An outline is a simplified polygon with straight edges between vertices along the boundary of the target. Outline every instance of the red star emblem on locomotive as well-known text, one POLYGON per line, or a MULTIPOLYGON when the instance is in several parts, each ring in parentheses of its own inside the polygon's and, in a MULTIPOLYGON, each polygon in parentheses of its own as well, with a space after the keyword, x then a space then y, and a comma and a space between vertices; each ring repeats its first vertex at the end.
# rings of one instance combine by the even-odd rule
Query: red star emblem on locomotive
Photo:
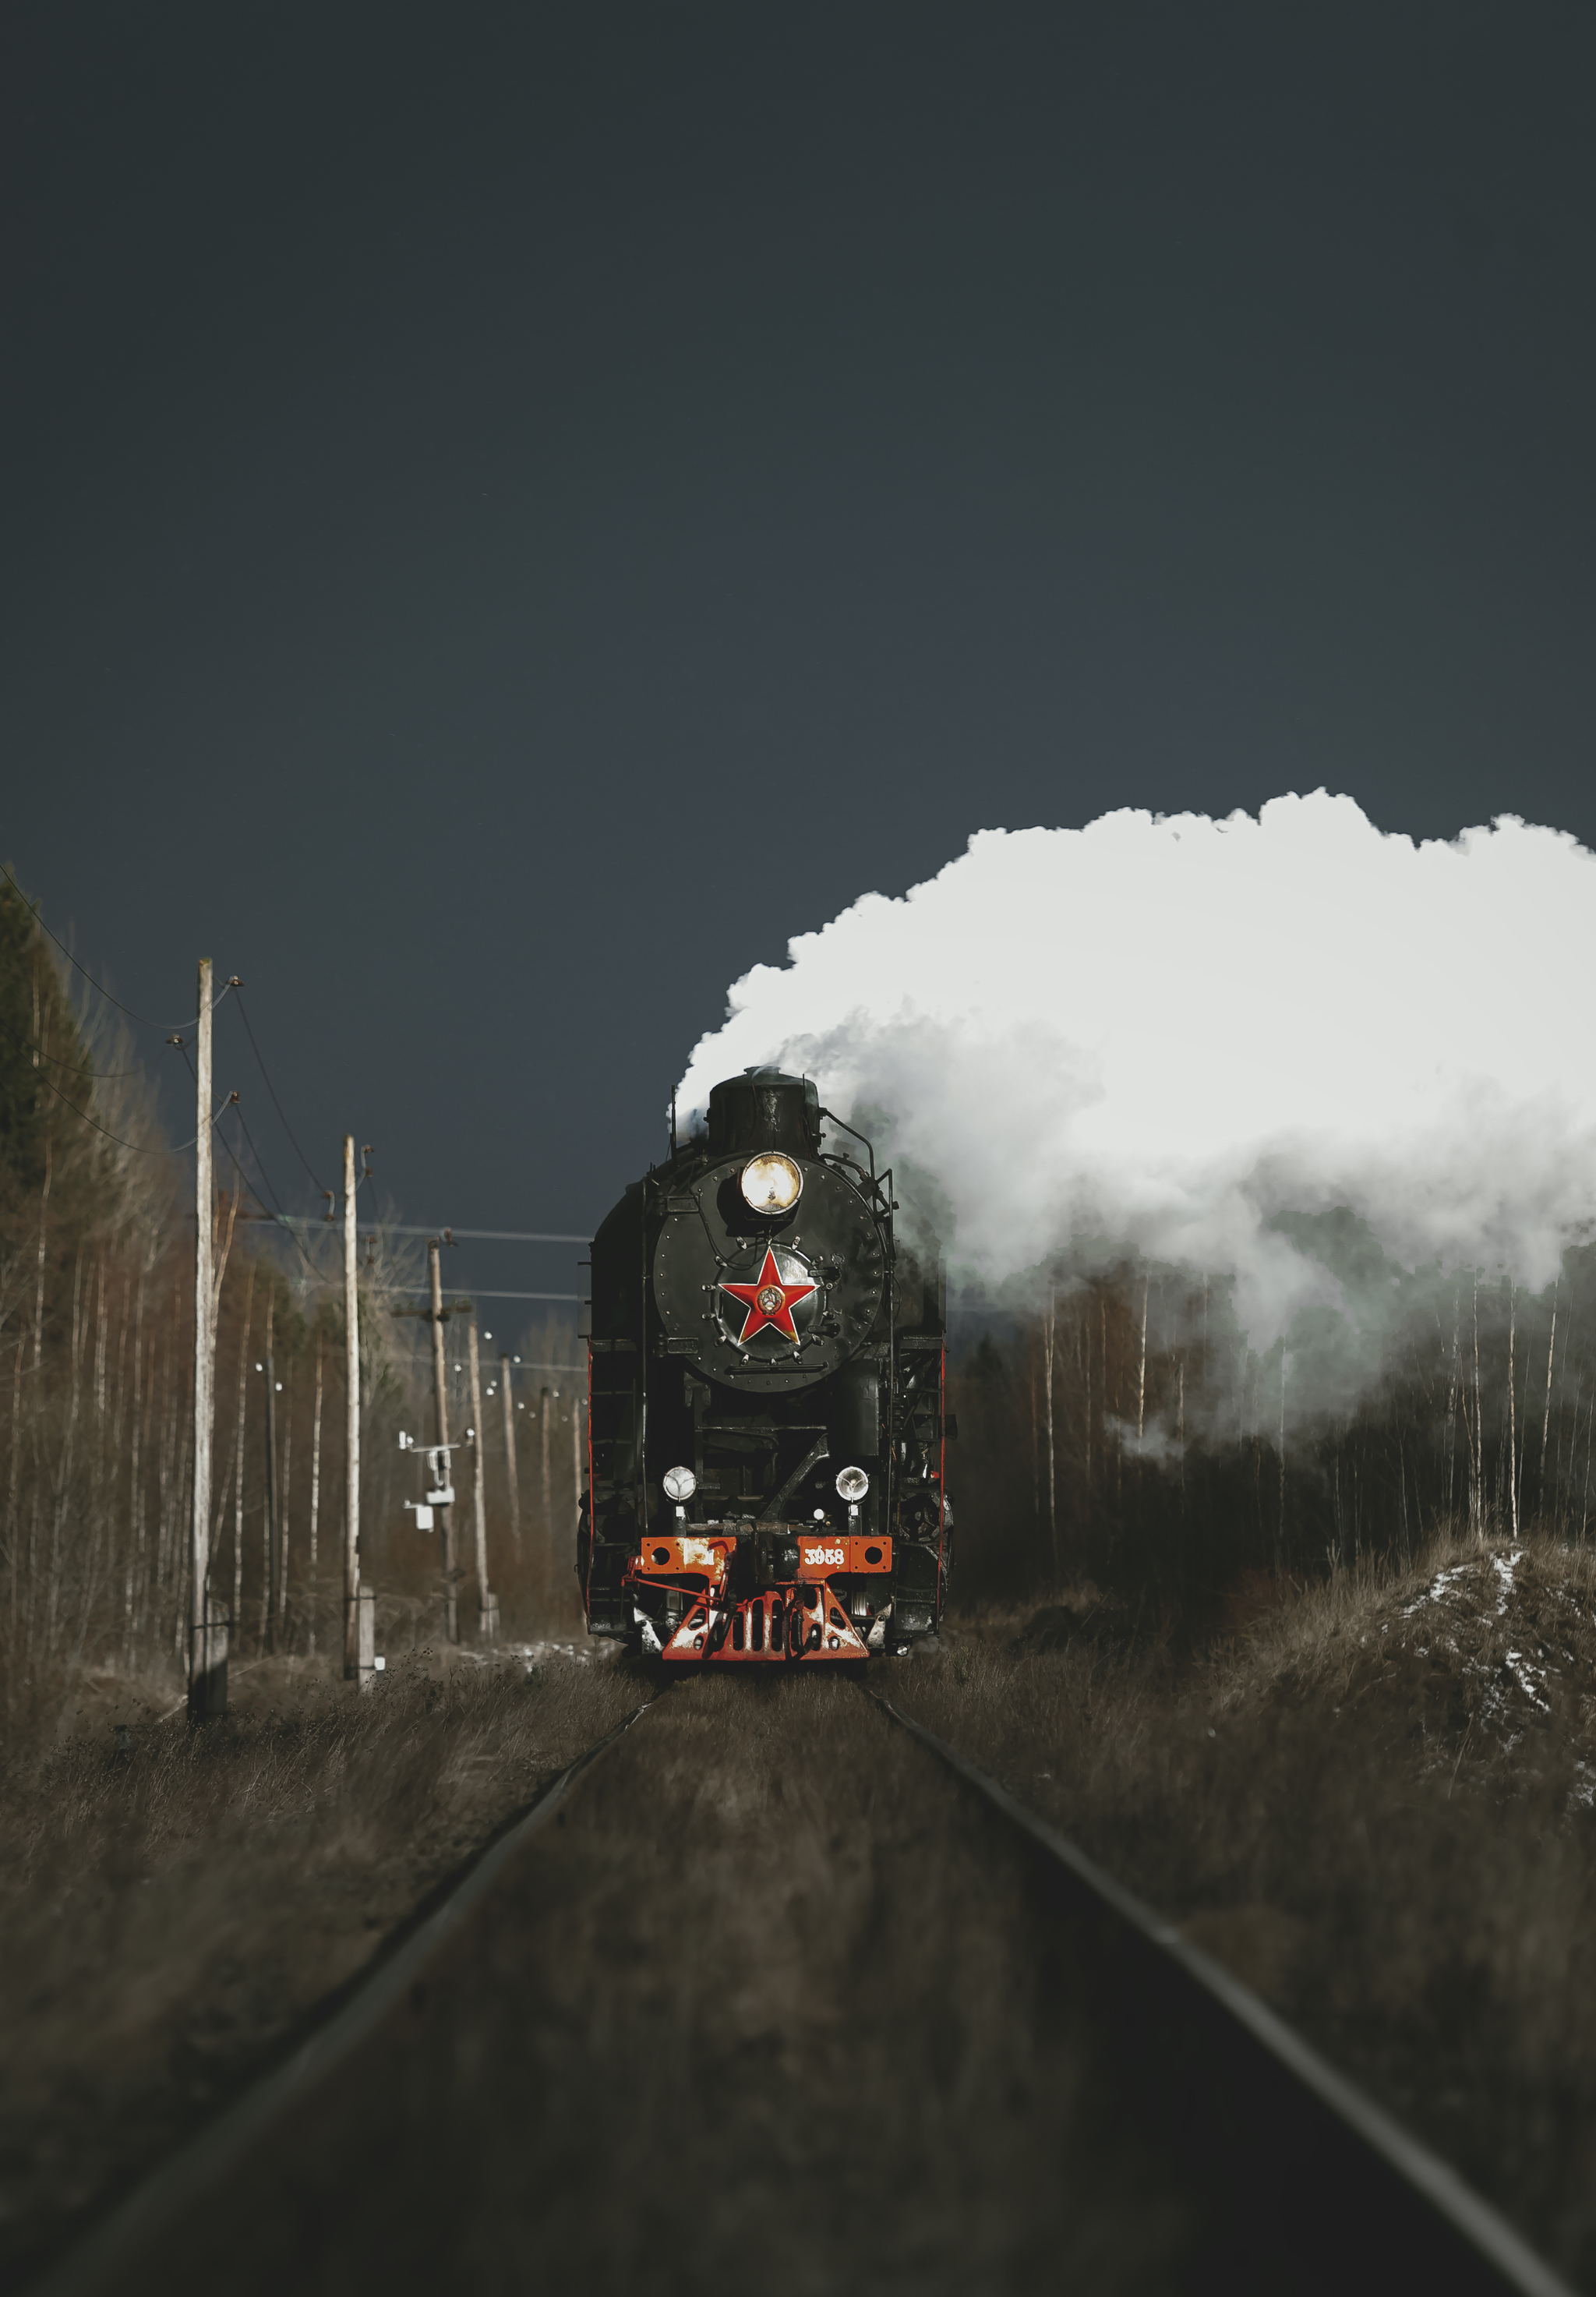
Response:
POLYGON ((721 1282, 720 1289, 745 1305, 748 1312, 739 1339, 744 1345, 768 1325, 796 1343, 798 1337, 792 1313, 793 1306, 818 1290, 816 1283, 807 1280, 793 1283, 783 1281, 773 1249, 769 1247, 759 1276, 751 1283, 721 1282))

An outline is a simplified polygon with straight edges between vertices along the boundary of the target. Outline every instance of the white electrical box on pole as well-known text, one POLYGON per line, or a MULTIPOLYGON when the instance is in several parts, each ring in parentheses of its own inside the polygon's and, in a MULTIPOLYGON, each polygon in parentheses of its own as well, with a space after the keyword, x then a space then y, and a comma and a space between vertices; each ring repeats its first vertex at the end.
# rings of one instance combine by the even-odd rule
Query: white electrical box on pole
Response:
POLYGON ((490 1592, 488 1571, 485 1501, 485 1448, 481 1416, 479 1336, 474 1316, 468 1328, 468 1356, 473 1417, 473 1503, 476 1574, 479 1601, 479 1637, 485 1642, 496 1641, 498 1628, 498 1598, 490 1592))
MULTIPOLYGON (((449 1446, 448 1400, 439 1239, 428 1239, 428 1259, 435 1400, 436 1445, 447 1453, 449 1446)), ((460 1576, 456 1560, 451 1487, 448 1503, 440 1503, 446 1639, 451 1645, 459 1643, 457 1582, 460 1576)))
POLYGON ((351 1134, 343 1140, 343 1227, 346 1335, 346 1492, 344 1568, 344 1675, 366 1689, 374 1678, 369 1669, 363 1670, 358 1553, 360 1486, 360 1420, 358 1306, 356 1224, 355 1142, 351 1134))
POLYGON ((191 1518, 187 1714, 193 1724, 225 1711, 226 1696, 226 1630, 221 1620, 213 1620, 209 1592, 210 1520, 211 1497, 216 1313, 213 1279, 213 1184, 211 1125, 212 1070, 212 959, 199 960, 197 994, 194 1340, 193 1513, 191 1518))

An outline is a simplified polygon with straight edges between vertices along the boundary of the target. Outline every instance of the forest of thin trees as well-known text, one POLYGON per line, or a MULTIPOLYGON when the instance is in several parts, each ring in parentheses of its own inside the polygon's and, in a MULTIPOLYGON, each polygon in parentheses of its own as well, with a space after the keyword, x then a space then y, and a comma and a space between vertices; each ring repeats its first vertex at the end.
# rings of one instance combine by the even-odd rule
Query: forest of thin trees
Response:
POLYGON ((1090 1578, 1186 1600, 1217 1595, 1243 1574, 1314 1576, 1375 1559, 1405 1560, 1443 1527, 1510 1538, 1532 1527, 1584 1543, 1596 1516, 1596 1246, 1568 1248, 1554 1282, 1533 1296, 1504 1276, 1394 1271, 1344 1215, 1338 1240, 1378 1261, 1378 1312, 1356 1323, 1357 1283, 1346 1314, 1304 1316, 1271 1348, 1254 1350, 1236 1327, 1228 1288, 1129 1264, 1085 1275, 1061 1264, 1039 1280, 1040 1306, 969 1334, 954 1354, 951 1388, 962 1433, 949 1466, 964 1585, 991 1591, 1090 1578))
MULTIPOLYGON (((124 1032, 70 996, 61 959, 12 885, 0 883, 0 1650, 9 1711, 32 1681, 75 1663, 180 1677, 185 1662, 193 1457, 193 1232, 192 1165, 155 1123, 152 1091, 124 1032)), ((254 1187, 249 1136, 219 1120, 213 1231, 218 1272, 210 1590, 233 1621, 233 1656, 341 1657, 345 1423, 342 1282, 331 1229, 284 1229, 254 1187), (267 1602, 271 1511, 283 1555, 275 1605, 267 1602)), ((481 1445, 489 1578, 507 1636, 571 1635, 580 1628, 572 1568, 583 1379, 574 1333, 551 1320, 508 1353, 516 1476, 511 1486, 498 1346, 484 1342, 481 1445)), ((432 1434, 431 1356, 408 1259, 363 1210, 360 1313, 362 1574, 378 1591, 379 1645, 433 1640, 443 1631, 440 1541, 415 1529, 403 1502, 421 1496, 421 1465, 398 1447, 401 1428, 424 1441, 432 1434)), ((473 1492, 477 1453, 457 1454, 460 1633, 470 1642, 478 1621, 473 1492)), ((452 1428, 472 1426, 465 1340, 469 1307, 456 1307, 447 1329, 452 1428)))

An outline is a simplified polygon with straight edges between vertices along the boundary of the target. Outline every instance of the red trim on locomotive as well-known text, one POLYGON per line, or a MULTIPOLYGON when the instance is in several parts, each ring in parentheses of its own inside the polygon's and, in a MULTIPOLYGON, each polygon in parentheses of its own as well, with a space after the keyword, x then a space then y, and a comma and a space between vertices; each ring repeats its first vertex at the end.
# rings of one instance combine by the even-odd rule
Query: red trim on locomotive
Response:
POLYGON ((745 1596, 727 1598, 727 1584, 737 1543, 736 1533, 705 1526, 703 1535, 686 1531, 647 1537, 627 1564, 621 1582, 625 1594, 641 1586, 681 1588, 685 1614, 662 1646, 661 1658, 672 1661, 720 1663, 856 1660, 868 1658, 868 1647, 831 1584, 831 1574, 888 1575, 893 1568, 891 1538, 846 1534, 797 1534, 800 1559, 799 1576, 745 1596))

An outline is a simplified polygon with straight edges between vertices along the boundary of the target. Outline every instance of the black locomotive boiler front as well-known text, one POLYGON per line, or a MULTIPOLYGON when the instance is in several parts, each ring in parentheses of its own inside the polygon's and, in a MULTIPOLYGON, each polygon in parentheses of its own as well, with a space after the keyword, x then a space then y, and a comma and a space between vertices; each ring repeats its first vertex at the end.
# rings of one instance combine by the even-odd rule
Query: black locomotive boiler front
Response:
POLYGON ((950 1567, 943 1459, 944 1303, 940 1265, 895 1242, 891 1173, 876 1175, 869 1145, 820 1109, 813 1083, 767 1068, 722 1082, 711 1093, 707 1128, 628 1190, 593 1239, 589 1480, 579 1530, 578 1564, 590 1629, 672 1659, 861 1658, 868 1651, 900 1651, 936 1627, 950 1567))

